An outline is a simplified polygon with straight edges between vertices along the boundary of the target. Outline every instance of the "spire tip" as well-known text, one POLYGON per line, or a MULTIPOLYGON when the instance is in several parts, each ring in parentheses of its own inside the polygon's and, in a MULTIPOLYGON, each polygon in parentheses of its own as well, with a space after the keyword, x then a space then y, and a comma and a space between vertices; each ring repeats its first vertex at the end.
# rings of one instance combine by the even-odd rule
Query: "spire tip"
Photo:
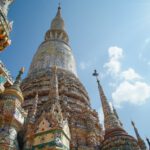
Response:
POLYGON ((131 124, 132 124, 134 128, 135 126, 135 125, 134 121, 131 120, 131 124))
POLYGON ((58 10, 62 9, 61 8, 61 2, 59 0, 58 6, 58 10))
POLYGON ((99 74, 98 74, 96 69, 95 68, 93 75, 93 76, 98 77, 99 74))

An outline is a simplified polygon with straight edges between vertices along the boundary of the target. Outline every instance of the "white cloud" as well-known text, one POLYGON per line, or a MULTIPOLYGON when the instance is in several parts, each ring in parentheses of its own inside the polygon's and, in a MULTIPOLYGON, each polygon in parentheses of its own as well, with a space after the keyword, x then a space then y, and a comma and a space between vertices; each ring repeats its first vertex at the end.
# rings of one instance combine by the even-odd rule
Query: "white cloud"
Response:
POLYGON ((120 71, 120 69, 121 67, 119 62, 115 60, 111 60, 103 66, 106 68, 107 68, 108 73, 111 73, 113 75, 117 75, 120 71))
POLYGON ((138 73, 137 74, 133 68, 129 68, 129 69, 122 72, 122 74, 121 74, 125 81, 126 80, 131 80, 129 81, 135 80, 142 79, 142 78, 138 73))
POLYGON ((123 104, 121 103, 127 102, 138 105, 140 105, 146 102, 149 97, 150 99, 150 85, 149 85, 144 82, 136 81, 133 83, 131 83, 127 81, 124 81, 120 83, 120 84, 112 94, 112 99, 113 97, 114 103, 116 103, 118 105, 123 104))
POLYGON ((120 61, 123 57, 123 49, 122 49, 118 47, 110 47, 108 50, 109 56, 109 60, 108 62, 104 64, 104 68, 108 69, 107 70, 107 73, 109 73, 113 76, 116 75, 114 76, 118 75, 118 74, 121 70, 121 65, 120 61))
MULTIPOLYGON (((129 67, 128 69, 124 70, 122 68, 121 60, 123 57, 123 49, 118 47, 111 47, 108 49, 109 61, 103 65, 106 70, 108 76, 109 74, 112 78, 113 76, 113 82, 109 83, 109 84, 114 90, 112 94, 113 102, 116 105, 114 106, 122 107, 120 106, 124 103, 130 103, 135 105, 139 105, 144 104, 149 98, 150 100, 150 85, 145 82, 144 81, 143 77, 134 70, 136 69, 129 67)), ((150 42, 150 39, 147 39, 146 43, 150 42)), ((142 57, 142 53, 141 56, 139 57, 142 57)))
POLYGON ((122 58, 123 56, 123 49, 115 46, 116 47, 110 47, 108 50, 109 54, 109 58, 116 60, 118 60, 122 58))

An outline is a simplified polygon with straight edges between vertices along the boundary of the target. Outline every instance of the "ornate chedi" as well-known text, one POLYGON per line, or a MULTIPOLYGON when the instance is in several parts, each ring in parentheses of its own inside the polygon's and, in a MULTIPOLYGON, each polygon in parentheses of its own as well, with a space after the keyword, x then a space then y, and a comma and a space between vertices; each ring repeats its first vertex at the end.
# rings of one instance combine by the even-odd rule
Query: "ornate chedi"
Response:
POLYGON ((139 147, 140 145, 141 150, 147 150, 147 149, 146 145, 144 141, 140 136, 137 128, 136 127, 134 122, 133 121, 131 122, 135 132, 137 139, 139 147))
POLYGON ((13 85, 8 88, 5 89, 4 93, 0 95, 0 150, 17 150, 19 149, 18 144, 17 135, 20 130, 22 130, 23 124, 24 124, 24 120, 26 117, 26 112, 22 109, 21 105, 23 102, 23 97, 22 93, 20 89, 21 75, 23 73, 23 69, 22 69, 16 79, 16 80, 13 85))
POLYGON ((7 15, 8 11, 8 9, 9 5, 14 1, 12 0, 0 0, 0 51, 4 50, 6 47, 10 45, 11 41, 9 38, 9 34, 12 28, 12 23, 8 21, 7 15))
MULTIPOLYGON (((71 48, 68 43, 69 39, 64 27, 64 21, 61 16, 61 9, 59 6, 56 16, 51 23, 51 27, 46 33, 44 42, 42 42, 33 58, 29 71, 28 76, 23 80, 22 85, 23 94, 25 99, 24 104, 22 105, 24 109, 28 111, 28 116, 27 120, 35 120, 34 126, 36 125, 37 128, 36 135, 34 136, 32 128, 33 127, 32 122, 26 125, 30 131, 26 131, 25 145, 32 145, 31 142, 37 148, 42 143, 44 143, 44 140, 38 143, 34 141, 39 135, 43 135, 48 132, 51 132, 51 128, 53 121, 50 120, 50 118, 56 122, 57 122, 56 118, 52 117, 53 108, 52 107, 56 105, 58 110, 60 106, 62 117, 59 118, 67 118, 71 136, 70 147, 71 150, 77 149, 80 150, 91 150, 98 149, 102 140, 103 134, 101 126, 100 126, 97 112, 91 108, 89 98, 87 93, 84 87, 79 80, 77 76, 76 69, 75 60, 71 48), (35 103, 35 96, 38 90, 38 102, 36 108, 36 117, 34 118, 33 108, 35 103), (55 71, 54 66, 57 66, 57 76, 58 84, 55 83, 54 77, 55 71), (60 95, 58 99, 56 95, 60 95), (45 126, 41 124, 44 122, 45 126), (56 88, 58 90, 52 90, 56 88), (55 87, 56 84, 58 88, 55 87), (44 131, 42 132, 42 128, 44 131), (31 133, 31 135, 28 134, 31 133)), ((49 143, 50 141, 45 142, 49 143)))
POLYGON ((98 87, 101 99, 102 106, 104 115, 104 121, 105 133, 103 143, 102 141, 100 149, 103 150, 141 150, 136 139, 135 139, 131 136, 127 134, 127 133, 123 128, 122 123, 120 123, 120 121, 116 111, 112 110, 109 104, 105 95, 102 87, 98 78, 98 74, 95 69, 95 71, 93 74, 97 79, 98 87))

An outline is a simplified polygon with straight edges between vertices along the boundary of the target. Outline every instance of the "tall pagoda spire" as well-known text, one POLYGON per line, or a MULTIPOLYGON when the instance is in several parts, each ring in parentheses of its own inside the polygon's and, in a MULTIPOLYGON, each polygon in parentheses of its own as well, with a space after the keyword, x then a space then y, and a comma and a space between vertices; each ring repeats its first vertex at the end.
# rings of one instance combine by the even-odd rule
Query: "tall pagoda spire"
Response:
POLYGON ((132 136, 128 135, 126 131, 123 128, 121 123, 120 122, 117 112, 114 110, 112 110, 108 102, 102 87, 98 78, 98 74, 96 70, 95 70, 93 74, 93 76, 95 76, 97 80, 99 92, 101 100, 104 115, 104 119, 105 133, 104 140, 102 141, 100 149, 103 150, 119 150, 123 149, 127 150, 140 150, 140 148, 136 140, 132 136))
POLYGON ((134 122, 132 120, 131 123, 133 127, 137 138, 138 144, 140 146, 141 150, 146 150, 147 149, 146 146, 145 142, 144 142, 139 133, 137 128, 136 127, 134 122))
POLYGON ((110 130, 117 128, 122 128, 122 127, 119 122, 118 119, 112 110, 108 102, 102 87, 98 78, 98 74, 96 70, 95 70, 93 74, 93 76, 95 76, 97 80, 99 92, 101 99, 102 106, 104 115, 104 122, 106 133, 109 129, 110 130))
POLYGON ((44 71, 43 72, 50 69, 52 66, 56 66, 59 68, 61 68, 71 72, 75 74, 76 76, 76 65, 74 57, 70 46, 69 45, 69 38, 67 33, 65 30, 65 24, 61 14, 61 8, 59 4, 58 9, 56 15, 52 21, 50 27, 46 33, 45 36, 44 42, 42 42, 33 58, 29 71, 29 75, 34 75, 32 74, 44 71))

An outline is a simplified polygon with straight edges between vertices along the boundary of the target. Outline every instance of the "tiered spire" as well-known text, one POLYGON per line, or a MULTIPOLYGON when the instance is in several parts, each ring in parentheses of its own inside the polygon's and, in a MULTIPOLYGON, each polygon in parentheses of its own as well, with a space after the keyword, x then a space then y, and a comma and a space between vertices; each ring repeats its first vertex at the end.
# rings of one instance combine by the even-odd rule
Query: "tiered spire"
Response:
MULTIPOLYGON (((98 74, 96 70, 95 70, 93 74, 93 76, 95 76, 97 80, 99 92, 101 100, 104 115, 104 119, 105 133, 104 140, 102 141, 100 149, 103 150, 117 150, 121 149, 130 150, 140 150, 140 148, 137 142, 132 136, 128 135, 126 131, 123 129, 122 124, 119 119, 118 115, 115 109, 112 110, 108 102, 102 87, 98 78, 98 74)), ((145 150, 144 148, 143 150, 145 150)))
POLYGON ((145 142, 143 140, 140 136, 138 130, 135 125, 135 124, 132 120, 131 123, 133 127, 137 138, 138 144, 140 146, 141 150, 146 150, 147 149, 146 146, 145 142))
POLYGON ((51 88, 49 93, 49 97, 51 104, 51 112, 55 117, 59 124, 61 125, 63 120, 62 112, 59 99, 58 83, 57 68, 57 66, 54 66, 51 68, 52 74, 50 82, 50 86, 51 88))
POLYGON ((58 84, 57 69, 57 67, 56 66, 52 66, 51 71, 50 87, 49 94, 49 99, 44 105, 42 108, 42 112, 40 113, 44 113, 47 112, 45 113, 49 112, 48 113, 50 112, 54 117, 56 121, 57 119, 57 121, 61 126, 61 124, 63 120, 62 112, 60 103, 59 99, 58 84), (44 112, 43 111, 44 109, 44 112))
POLYGON ((51 24, 51 26, 46 33, 45 36, 44 43, 43 41, 33 58, 29 71, 29 76, 32 75, 36 74, 39 72, 45 72, 45 71, 50 69, 51 67, 55 65, 59 68, 61 68, 71 72, 77 75, 76 70, 76 65, 74 57, 70 46, 69 45, 69 38, 67 33, 65 30, 65 24, 63 19, 61 15, 61 8, 59 5, 58 8, 56 15, 52 21, 51 24))
POLYGON ((95 70, 93 74, 93 76, 95 76, 97 80, 99 92, 101 99, 102 106, 104 115, 104 122, 106 133, 109 129, 110 130, 118 128, 122 128, 122 127, 119 122, 118 119, 114 113, 115 112, 112 112, 111 108, 104 93, 103 89, 98 78, 98 74, 96 70, 95 70))
POLYGON ((62 19, 61 12, 61 7, 59 4, 58 9, 56 15, 51 24, 51 29, 64 30, 64 20, 62 19))
POLYGON ((58 11, 56 15, 57 17, 61 17, 61 7, 59 2, 58 11))
POLYGON ((60 4, 59 4, 57 12, 55 17, 54 18, 51 23, 51 27, 47 32, 45 36, 45 40, 57 40, 55 39, 60 40, 64 42, 67 43, 69 42, 69 40, 68 36, 65 30, 65 24, 61 14, 61 8, 60 4))

